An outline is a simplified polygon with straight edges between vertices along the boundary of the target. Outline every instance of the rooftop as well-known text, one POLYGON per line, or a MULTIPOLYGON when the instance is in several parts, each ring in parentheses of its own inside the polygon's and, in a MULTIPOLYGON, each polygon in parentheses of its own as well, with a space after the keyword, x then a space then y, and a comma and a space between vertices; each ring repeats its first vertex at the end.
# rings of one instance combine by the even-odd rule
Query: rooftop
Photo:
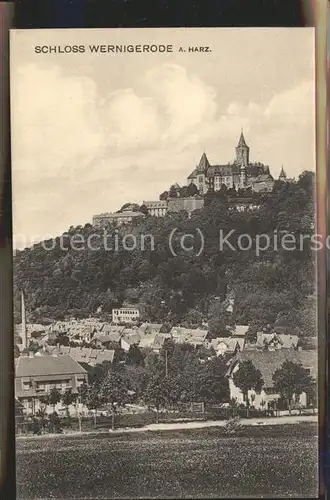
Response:
POLYGON ((22 356, 17 359, 15 374, 16 377, 26 377, 50 375, 77 374, 84 374, 87 372, 73 359, 68 355, 55 356, 49 355, 47 356, 38 356, 32 357, 26 356, 22 356))
POLYGON ((273 351, 243 350, 236 355, 231 363, 227 373, 227 377, 231 375, 236 363, 250 360, 252 362, 256 369, 260 370, 264 381, 264 388, 271 388, 273 385, 272 377, 276 370, 280 368, 285 361, 290 361, 298 364, 302 364, 304 368, 310 369, 310 375, 315 379, 317 379, 317 352, 314 350, 297 351, 292 349, 280 349, 273 351))

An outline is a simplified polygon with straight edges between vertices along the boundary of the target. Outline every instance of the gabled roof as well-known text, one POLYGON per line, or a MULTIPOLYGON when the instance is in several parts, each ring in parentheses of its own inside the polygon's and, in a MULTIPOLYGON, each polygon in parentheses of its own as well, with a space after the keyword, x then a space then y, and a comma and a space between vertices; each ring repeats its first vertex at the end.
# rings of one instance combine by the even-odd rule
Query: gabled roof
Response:
POLYGON ((123 340, 129 345, 139 344, 140 340, 140 336, 138 332, 136 330, 132 330, 128 332, 123 334, 123 335, 121 338, 121 340, 123 340))
POLYGON ((109 334, 105 333, 104 335, 102 334, 100 334, 94 337, 95 339, 101 343, 115 342, 119 342, 121 337, 121 334, 118 332, 114 332, 109 334))
POLYGON ((139 329, 143 331, 160 331, 163 325, 163 323, 149 323, 145 322, 140 325, 139 329))
POLYGON ((247 325, 236 325, 234 330, 232 333, 232 337, 245 337, 247 332, 249 328, 249 326, 247 325))
POLYGON ((278 342, 281 346, 281 348, 296 348, 298 343, 298 335, 279 334, 275 332, 271 333, 257 332, 257 338, 256 347, 262 348, 268 346, 272 341, 278 342))
POLYGON ((237 348, 238 347, 239 349, 243 349, 244 345, 244 338, 223 337, 219 337, 215 339, 212 339, 211 344, 212 347, 217 351, 217 350, 221 350, 222 345, 224 345, 225 346, 227 351, 230 352, 234 352, 237 348))
POLYGON ((260 370, 262 376, 264 381, 264 388, 270 388, 273 386, 273 382, 272 377, 276 370, 280 368, 285 361, 290 361, 299 364, 310 370, 310 374, 315 380, 317 377, 317 352, 313 350, 307 351, 298 351, 291 349, 279 349, 275 351, 253 350, 244 350, 238 353, 233 359, 227 372, 227 376, 231 376, 236 365, 241 362, 246 361, 251 361, 256 369, 260 370))
POLYGON ((18 358, 15 373, 16 378, 19 377, 26 377, 52 375, 75 374, 85 374, 86 372, 73 358, 68 355, 60 355, 58 356, 43 356, 33 357, 23 356, 18 358))
POLYGON ((260 174, 262 175, 258 175, 254 182, 263 182, 270 181, 274 180, 271 174, 260 174))
POLYGON ((189 343, 195 345, 202 344, 207 337, 208 331, 200 329, 192 329, 180 327, 173 327, 170 333, 171 333, 172 337, 175 342, 182 343, 189 343))
POLYGON ((192 173, 188 176, 188 179, 192 179, 196 177, 197 175, 197 168, 195 168, 192 173))
POLYGON ((156 333, 151 333, 143 336, 140 341, 139 346, 141 348, 149 348, 159 350, 163 346, 167 335, 166 334, 156 333))

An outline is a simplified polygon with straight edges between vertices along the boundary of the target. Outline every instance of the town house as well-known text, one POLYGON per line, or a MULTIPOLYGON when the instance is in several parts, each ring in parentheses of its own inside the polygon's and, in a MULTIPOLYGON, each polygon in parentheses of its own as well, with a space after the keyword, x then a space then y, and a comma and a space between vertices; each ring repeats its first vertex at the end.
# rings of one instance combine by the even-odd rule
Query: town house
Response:
MULTIPOLYGON (((52 388, 55 388, 62 392, 68 389, 72 389, 73 393, 78 393, 78 389, 83 383, 87 383, 87 372, 74 360, 70 356, 66 355, 55 356, 47 354, 33 356, 31 352, 29 356, 21 356, 16 360, 15 375, 15 396, 19 402, 23 405, 24 411, 28 414, 33 414, 41 408, 41 404, 40 397, 49 394, 52 388)), ((58 404, 54 410, 58 409, 62 405, 58 404)), ((53 412, 53 407, 48 410, 53 412)))

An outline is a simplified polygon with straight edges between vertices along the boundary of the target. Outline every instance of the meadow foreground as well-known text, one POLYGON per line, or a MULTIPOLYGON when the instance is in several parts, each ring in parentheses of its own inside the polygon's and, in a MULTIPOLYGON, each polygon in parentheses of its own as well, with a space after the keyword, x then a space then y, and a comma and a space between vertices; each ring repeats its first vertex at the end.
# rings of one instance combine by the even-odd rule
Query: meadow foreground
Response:
POLYGON ((272 426, 240 429, 234 436, 227 436, 218 428, 175 430, 161 432, 114 435, 105 434, 36 440, 17 440, 17 499, 66 499, 147 498, 169 498, 218 497, 222 498, 245 497, 269 498, 280 497, 317 497, 318 453, 316 424, 301 423, 294 425, 272 426))

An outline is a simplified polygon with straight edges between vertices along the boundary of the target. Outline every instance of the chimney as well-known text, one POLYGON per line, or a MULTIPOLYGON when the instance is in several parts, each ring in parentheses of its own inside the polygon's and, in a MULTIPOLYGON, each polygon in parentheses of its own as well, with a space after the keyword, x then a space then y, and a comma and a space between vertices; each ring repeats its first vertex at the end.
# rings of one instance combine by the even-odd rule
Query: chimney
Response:
POLYGON ((28 344, 27 335, 26 316, 25 305, 25 301, 24 292, 22 289, 21 294, 21 320, 22 330, 21 334, 22 340, 22 347, 23 349, 27 348, 28 344))

